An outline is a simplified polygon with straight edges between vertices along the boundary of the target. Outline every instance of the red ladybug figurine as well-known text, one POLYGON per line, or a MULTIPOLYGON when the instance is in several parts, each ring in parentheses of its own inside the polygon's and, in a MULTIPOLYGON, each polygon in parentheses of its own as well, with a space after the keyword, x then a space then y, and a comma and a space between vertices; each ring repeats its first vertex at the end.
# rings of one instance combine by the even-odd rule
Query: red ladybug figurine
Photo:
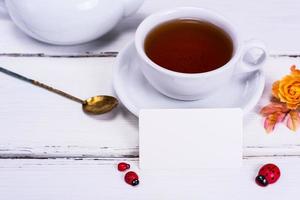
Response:
POLYGON ((276 182, 279 179, 280 175, 280 169, 275 165, 270 163, 265 165, 259 170, 258 175, 255 180, 257 184, 264 187, 268 185, 268 184, 272 184, 276 182))
POLYGON ((118 164, 118 170, 120 171, 124 171, 130 168, 130 165, 124 162, 122 162, 118 164))
POLYGON ((125 182, 133 186, 135 186, 139 184, 139 180, 137 179, 139 179, 138 175, 134 172, 132 171, 130 171, 126 173, 124 178, 125 182))

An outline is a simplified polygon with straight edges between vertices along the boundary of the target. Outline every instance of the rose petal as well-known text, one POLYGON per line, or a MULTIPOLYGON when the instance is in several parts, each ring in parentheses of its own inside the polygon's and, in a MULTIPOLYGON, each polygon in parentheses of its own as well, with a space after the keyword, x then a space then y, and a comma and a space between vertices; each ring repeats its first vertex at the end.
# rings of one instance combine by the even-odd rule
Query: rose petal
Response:
POLYGON ((292 110, 294 110, 298 108, 298 104, 295 104, 287 103, 287 107, 292 110))
POLYGON ((298 112, 296 111, 290 111, 288 115, 287 116, 287 126, 290 130, 295 131, 299 128, 300 122, 300 117, 298 112))
POLYGON ((272 88, 272 94, 275 98, 279 99, 278 92, 279 94, 279 87, 280 81, 277 81, 273 83, 272 88))
POLYGON ((264 123, 264 127, 267 133, 269 133, 273 131, 275 126, 278 122, 282 122, 284 119, 286 115, 286 113, 277 112, 272 114, 271 114, 267 116, 264 123))
POLYGON ((287 113, 289 110, 286 106, 286 105, 279 103, 275 103, 273 102, 269 104, 261 109, 260 114, 266 117, 267 116, 271 114, 279 112, 283 113, 287 113))
POLYGON ((293 75, 299 76, 300 74, 300 70, 296 69, 296 65, 292 65, 290 68, 292 76, 293 75))
POLYGON ((287 115, 287 113, 278 113, 277 120, 277 124, 279 122, 283 122, 285 118, 287 115))

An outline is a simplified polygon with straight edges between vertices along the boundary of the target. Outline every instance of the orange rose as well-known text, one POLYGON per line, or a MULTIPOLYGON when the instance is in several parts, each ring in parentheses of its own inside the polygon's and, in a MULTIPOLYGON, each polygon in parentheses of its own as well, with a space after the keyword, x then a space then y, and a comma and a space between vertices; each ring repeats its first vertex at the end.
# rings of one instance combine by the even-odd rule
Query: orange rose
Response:
POLYGON ((286 103, 287 107, 294 110, 300 107, 300 70, 296 69, 297 68, 294 64, 291 68, 291 74, 286 76, 282 79, 278 81, 277 81, 273 84, 272 91, 273 96, 279 100, 281 102, 286 103))

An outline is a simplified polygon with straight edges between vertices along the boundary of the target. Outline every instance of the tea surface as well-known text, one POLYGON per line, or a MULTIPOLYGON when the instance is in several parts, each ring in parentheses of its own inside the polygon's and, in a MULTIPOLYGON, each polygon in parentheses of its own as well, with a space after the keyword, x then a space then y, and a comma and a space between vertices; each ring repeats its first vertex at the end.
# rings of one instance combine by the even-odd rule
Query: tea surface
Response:
POLYGON ((201 73, 214 70, 226 64, 231 59, 233 52, 233 44, 229 35, 223 30, 217 26, 208 22, 191 19, 179 19, 163 23, 154 28, 147 36, 145 40, 144 46, 146 54, 153 62, 164 68, 174 71, 184 73, 201 73))

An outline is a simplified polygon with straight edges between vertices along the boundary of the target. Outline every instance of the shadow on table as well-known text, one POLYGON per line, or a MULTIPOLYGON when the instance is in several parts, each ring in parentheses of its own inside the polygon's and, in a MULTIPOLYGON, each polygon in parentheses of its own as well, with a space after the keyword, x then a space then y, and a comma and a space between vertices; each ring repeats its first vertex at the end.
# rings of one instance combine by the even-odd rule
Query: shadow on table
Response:
POLYGON ((118 117, 120 117, 124 119, 133 127, 138 131, 138 118, 129 111, 121 104, 119 106, 110 112, 102 115, 91 115, 85 114, 92 119, 97 120, 100 122, 103 121, 112 121, 116 119, 118 117))
POLYGON ((95 51, 100 48, 98 47, 104 48, 113 42, 117 40, 123 34, 125 34, 129 32, 135 32, 135 31, 139 25, 146 17, 146 15, 141 13, 137 13, 131 17, 126 18, 122 20, 117 24, 115 28, 103 36, 96 40, 85 44, 86 45, 91 49, 89 51, 95 51))
POLYGON ((6 10, 0 6, 0 19, 10 20, 10 18, 6 10))
POLYGON ((129 121, 132 121, 134 125, 137 125, 138 118, 129 111, 121 104, 116 108, 114 109, 110 112, 105 114, 99 115, 93 115, 85 114, 89 117, 96 120, 103 121, 111 121, 115 119, 116 118, 121 115, 123 119, 129 119, 129 121))

